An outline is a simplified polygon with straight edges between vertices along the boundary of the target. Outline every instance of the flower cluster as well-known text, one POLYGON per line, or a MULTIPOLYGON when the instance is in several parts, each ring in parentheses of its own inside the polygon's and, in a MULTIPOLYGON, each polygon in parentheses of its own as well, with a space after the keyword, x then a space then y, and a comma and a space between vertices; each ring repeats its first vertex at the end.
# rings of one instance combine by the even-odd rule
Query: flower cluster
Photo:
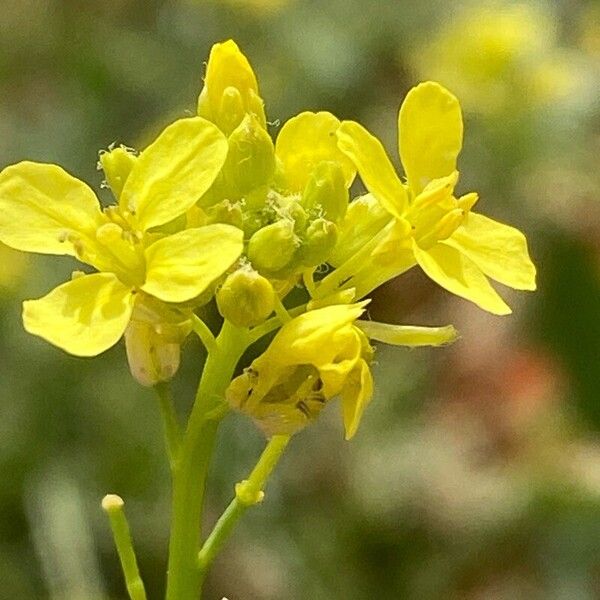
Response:
POLYGON ((497 315, 511 312, 487 278, 521 290, 535 289, 535 271, 521 232, 472 211, 478 194, 455 195, 463 127, 458 99, 436 82, 422 83, 409 92, 399 113, 399 149, 406 179, 398 177, 380 142, 358 123, 339 120, 329 112, 303 112, 284 123, 273 142, 255 73, 233 40, 212 47, 196 116, 174 121, 141 153, 120 145, 101 153, 99 163, 116 203, 103 209, 91 188, 55 165, 25 162, 6 167, 0 175, 0 241, 16 250, 73 256, 97 270, 93 273, 74 272, 73 278, 41 298, 24 302, 24 328, 72 354, 93 357, 125 338, 131 371, 142 384, 153 385, 172 378, 178 368, 181 343, 199 322, 198 309, 214 299, 225 321, 253 341, 280 327, 266 351, 232 381, 225 395, 228 404, 251 416, 268 435, 294 433, 313 420, 331 399, 340 396, 347 438, 354 434, 373 392, 371 340, 410 346, 447 344, 457 336, 453 327, 407 327, 362 320, 371 290, 417 265, 439 285, 497 315), (358 174, 369 193, 351 201, 350 188, 358 174), (289 306, 288 293, 301 286, 306 296, 299 306, 289 306))

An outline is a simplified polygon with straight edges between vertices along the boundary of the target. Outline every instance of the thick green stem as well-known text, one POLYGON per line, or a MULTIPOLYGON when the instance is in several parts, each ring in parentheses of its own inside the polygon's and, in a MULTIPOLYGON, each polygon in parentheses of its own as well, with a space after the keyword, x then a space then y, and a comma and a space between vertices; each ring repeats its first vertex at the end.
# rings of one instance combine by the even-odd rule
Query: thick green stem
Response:
POLYGON ((204 575, 229 536, 237 522, 248 508, 262 501, 264 496, 263 489, 268 478, 277 464, 290 439, 290 435, 277 435, 270 440, 253 470, 247 480, 240 482, 236 487, 236 495, 218 521, 203 546, 198 556, 198 562, 204 575))
POLYGON ((201 537, 201 521, 206 477, 219 423, 227 410, 223 400, 225 390, 230 381, 237 362, 250 342, 247 330, 236 328, 226 321, 214 347, 207 357, 194 405, 173 471, 173 500, 166 600, 195 600, 199 598, 202 579, 197 560, 201 537))

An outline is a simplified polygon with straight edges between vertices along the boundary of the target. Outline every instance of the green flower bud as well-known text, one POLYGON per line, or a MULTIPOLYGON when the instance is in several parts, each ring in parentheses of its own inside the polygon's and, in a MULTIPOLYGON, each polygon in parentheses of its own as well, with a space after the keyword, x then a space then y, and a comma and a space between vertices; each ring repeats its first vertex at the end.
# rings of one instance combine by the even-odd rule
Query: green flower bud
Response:
POLYGON ((250 238, 258 231, 265 226, 266 220, 264 217, 263 211, 257 210, 250 211, 243 211, 243 229, 246 239, 250 238))
POLYGON ((248 327, 253 326, 263 321, 270 315, 274 308, 275 294, 271 283, 265 278, 248 266, 244 266, 229 275, 217 293, 216 298, 218 308, 221 315, 235 325, 239 327, 248 327))
POLYGON ((207 217, 206 224, 222 223, 232 225, 241 229, 243 224, 243 216, 241 206, 237 203, 232 203, 228 200, 224 200, 206 209, 207 217))
POLYGON ((337 227, 334 223, 323 218, 318 218, 311 222, 306 230, 299 253, 303 266, 315 266, 326 261, 337 241, 337 227))
POLYGON ((137 159, 133 151, 123 146, 118 147, 99 154, 99 166, 104 172, 106 177, 106 181, 116 199, 118 200, 127 179, 137 159))
POLYGON ((250 239, 247 252, 248 258, 256 269, 267 274, 275 273, 285 268, 294 256, 298 243, 294 230, 294 223, 286 218, 259 229, 250 239))
POLYGON ((229 150, 223 170, 224 176, 232 192, 238 196, 243 195, 257 187, 264 185, 272 178, 275 168, 275 156, 273 143, 268 133, 260 124, 257 118, 252 115, 247 114, 239 125, 229 136, 229 150))
POLYGON ((321 208, 325 217, 331 221, 337 222, 343 218, 346 213, 349 201, 349 194, 345 184, 344 174, 342 168, 337 162, 329 161, 322 161, 315 168, 303 192, 301 203, 307 209, 316 209, 321 208))
POLYGON ((289 217, 294 223, 294 229, 297 234, 302 233, 306 228, 308 220, 308 214, 304 209, 298 202, 294 200, 287 205, 287 213, 289 217))
POLYGON ((255 188, 249 192, 244 196, 244 209, 249 211, 256 210, 264 210, 269 204, 269 199, 273 192, 270 189, 268 185, 262 185, 255 188))

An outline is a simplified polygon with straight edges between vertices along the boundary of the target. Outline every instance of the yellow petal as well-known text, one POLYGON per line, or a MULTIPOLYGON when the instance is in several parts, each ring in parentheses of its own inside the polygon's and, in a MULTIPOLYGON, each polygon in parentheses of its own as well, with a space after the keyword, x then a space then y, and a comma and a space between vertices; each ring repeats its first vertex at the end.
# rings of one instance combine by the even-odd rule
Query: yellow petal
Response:
POLYGON ((356 170, 352 162, 338 149, 335 134, 341 123, 332 113, 324 112, 304 112, 288 120, 283 126, 276 140, 276 156, 281 161, 285 184, 288 190, 294 192, 300 192, 304 189, 312 173, 319 163, 323 161, 332 161, 340 164, 347 188, 351 184, 356 174, 356 170))
POLYGON ((130 288, 123 285, 112 273, 97 273, 78 277, 59 286, 42 298, 23 302, 23 320, 25 328, 29 333, 39 336, 69 353, 79 356, 95 356, 113 346, 122 336, 130 319, 133 308, 134 298, 130 288))
POLYGON ((284 364, 314 364, 318 366, 329 363, 339 350, 331 342, 332 338, 336 332, 353 323, 363 313, 368 301, 364 301, 356 304, 334 305, 307 312, 293 319, 284 325, 272 341, 268 351, 274 361, 284 364))
POLYGON ((452 325, 441 327, 427 327, 394 325, 370 321, 357 321, 356 324, 370 338, 387 344, 416 347, 421 346, 439 346, 451 343, 456 340, 458 335, 456 330, 452 325))
POLYGON ((435 82, 420 83, 409 91, 400 109, 399 116, 399 149, 401 158, 411 191, 415 197, 431 180, 450 175, 456 168, 457 157, 462 147, 463 125, 460 106, 456 97, 443 87, 435 82))
POLYGON ((143 151, 136 161, 126 181, 120 197, 120 207, 134 214, 141 229, 145 230, 171 221, 193 206, 198 199, 209 189, 224 164, 228 149, 227 140, 215 125, 199 117, 179 119, 167 127, 152 144, 143 151))
POLYGON ((198 114, 214 122, 228 135, 237 127, 247 113, 252 114, 258 119, 262 126, 266 128, 266 121, 263 102, 260 97, 256 77, 248 60, 233 40, 229 40, 225 42, 214 44, 210 53, 206 71, 205 84, 198 101, 198 114))
POLYGON ((142 287, 144 291, 166 302, 184 302, 197 296, 206 290, 213 281, 223 274, 243 252, 243 232, 233 226, 222 224, 216 224, 194 229, 188 229, 159 240, 146 249, 147 272, 146 281, 142 287))
POLYGON ((345 153, 355 165, 365 186, 388 212, 400 219, 407 206, 407 196, 406 191, 399 178, 380 141, 359 124, 352 121, 343 121, 337 132, 338 144, 341 151, 345 153))
POLYGON ((492 287, 478 266, 456 249, 442 243, 436 244, 427 250, 423 250, 414 242, 413 251, 420 266, 431 279, 449 291, 457 295, 473 302, 481 308, 493 314, 502 315, 510 314, 511 310, 492 287))
POLYGON ((521 290, 536 290, 536 269, 529 256, 526 239, 522 232, 517 229, 501 223, 479 214, 470 212, 463 223, 445 243, 457 249, 473 261, 486 275, 499 282, 510 287, 521 290))
POLYGON ((363 415, 365 409, 371 400, 373 393, 373 381, 369 366, 364 360, 361 360, 349 378, 344 389, 341 394, 343 418, 344 422, 346 440, 351 439, 355 435, 363 415))
POLYGON ((27 162, 21 162, 4 169, 0 175, 0 241, 16 249, 47 254, 65 254, 76 256, 80 253, 73 242, 76 238, 85 244, 96 245, 93 241, 96 229, 106 221, 94 192, 84 183, 75 178, 56 165, 27 162))

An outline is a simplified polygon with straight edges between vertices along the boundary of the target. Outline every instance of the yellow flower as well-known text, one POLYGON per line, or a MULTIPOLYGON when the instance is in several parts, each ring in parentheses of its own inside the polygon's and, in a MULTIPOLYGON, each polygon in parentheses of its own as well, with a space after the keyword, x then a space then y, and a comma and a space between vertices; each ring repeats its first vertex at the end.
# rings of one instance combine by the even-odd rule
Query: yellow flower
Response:
POLYGON ((373 383, 370 367, 373 354, 368 337, 391 344, 414 346, 446 344, 454 340, 457 332, 451 327, 434 328, 394 326, 366 321, 358 321, 368 301, 355 304, 340 304, 312 310, 286 323, 277 334, 266 351, 241 375, 232 381, 226 393, 228 402, 235 408, 251 416, 266 435, 293 434, 315 419, 329 400, 339 395, 341 400, 346 439, 350 439, 356 432, 365 409, 372 397, 373 383))
POLYGON ((109 183, 120 182, 115 191, 120 203, 102 211, 94 191, 56 165, 24 162, 7 167, 0 175, 0 241, 18 250, 48 254, 71 255, 96 268, 98 273, 80 275, 58 287, 42 298, 24 302, 23 318, 26 329, 70 353, 81 356, 97 355, 112 346, 121 338, 130 320, 135 306, 150 296, 167 303, 186 302, 198 296, 237 259, 243 250, 242 231, 227 225, 214 225, 181 231, 165 237, 154 229, 171 221, 187 211, 213 182, 224 162, 227 151, 227 140, 214 125, 199 117, 179 120, 168 126, 151 145, 134 160, 123 160, 123 150, 117 148, 118 160, 102 159, 109 183), (120 177, 110 170, 112 166, 119 171, 120 177))
POLYGON ((406 185, 402 183, 380 142, 358 123, 344 121, 337 131, 339 147, 354 163, 370 195, 349 208, 334 264, 344 270, 342 263, 353 260, 342 245, 348 237, 360 237, 364 229, 371 237, 374 220, 378 223, 375 238, 364 245, 358 268, 345 283, 345 287, 357 287, 358 298, 385 281, 407 270, 418 263, 428 276, 449 291, 473 302, 493 314, 507 314, 512 312, 488 281, 487 276, 514 289, 535 290, 535 268, 529 257, 525 238, 521 232, 470 210, 477 200, 477 195, 472 193, 456 198, 453 191, 459 177, 455 164, 462 145, 463 125, 460 105, 453 95, 437 83, 428 82, 418 85, 409 92, 399 112, 399 150, 407 181, 406 185), (373 219, 364 221, 364 215, 373 215, 373 219), (379 204, 381 208, 372 207, 373 203, 379 204))

